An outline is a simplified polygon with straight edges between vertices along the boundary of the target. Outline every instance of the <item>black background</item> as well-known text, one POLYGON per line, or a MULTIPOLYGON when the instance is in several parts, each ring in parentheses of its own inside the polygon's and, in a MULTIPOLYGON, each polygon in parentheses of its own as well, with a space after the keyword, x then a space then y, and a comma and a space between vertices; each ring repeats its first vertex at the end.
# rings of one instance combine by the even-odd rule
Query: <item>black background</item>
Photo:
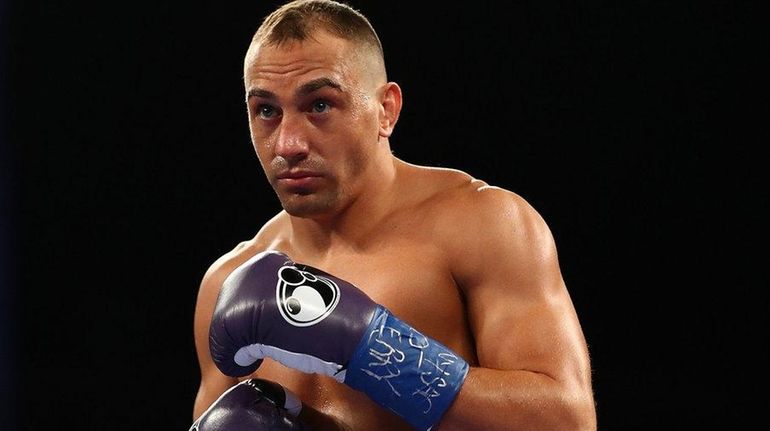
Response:
MULTIPOLYGON (((760 71, 768 38, 757 38, 761 14, 752 4, 721 1, 679 2, 558 2, 543 0, 508 4, 480 2, 352 2, 370 17, 383 42, 391 78, 403 86, 405 105, 391 144, 396 155, 410 162, 456 168, 522 195, 540 211, 553 230, 566 280, 582 322, 592 354, 600 430, 744 427, 766 402, 767 251, 760 229, 768 199, 763 173, 767 158, 755 151, 767 142, 767 97, 758 90, 768 76, 760 71)), ((192 320, 198 284, 209 263, 251 235, 280 208, 260 170, 249 140, 241 76, 242 57, 260 20, 277 2, 103 2, 7 1, 2 4, 3 74, 2 199, 0 322, 3 420, 0 429, 187 430, 199 377, 192 336, 192 320)))

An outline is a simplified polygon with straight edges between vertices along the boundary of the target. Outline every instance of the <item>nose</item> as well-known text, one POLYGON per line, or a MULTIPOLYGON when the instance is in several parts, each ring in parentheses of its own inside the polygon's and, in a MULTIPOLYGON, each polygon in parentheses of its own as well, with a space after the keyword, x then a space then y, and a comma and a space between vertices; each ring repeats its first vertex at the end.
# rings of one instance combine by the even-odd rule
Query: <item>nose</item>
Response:
POLYGON ((285 158, 289 163, 303 160, 308 156, 309 150, 309 145, 305 127, 301 116, 292 116, 284 115, 279 128, 277 138, 274 149, 275 156, 285 158))

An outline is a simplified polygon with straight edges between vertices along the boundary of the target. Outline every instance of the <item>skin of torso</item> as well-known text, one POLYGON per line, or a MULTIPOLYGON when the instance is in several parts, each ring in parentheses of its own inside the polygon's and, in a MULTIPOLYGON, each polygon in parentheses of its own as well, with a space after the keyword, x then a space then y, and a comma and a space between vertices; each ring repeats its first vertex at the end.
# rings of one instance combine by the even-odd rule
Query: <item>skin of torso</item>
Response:
MULTIPOLYGON (((281 250, 297 262, 316 267, 354 284, 376 302, 385 306, 397 316, 426 335, 444 344, 459 354, 472 365, 477 365, 474 343, 465 308, 462 287, 455 282, 452 271, 453 260, 458 253, 448 252, 447 247, 461 243, 457 238, 474 233, 460 233, 452 220, 440 214, 461 212, 465 194, 471 193, 483 184, 458 171, 411 167, 403 167, 408 180, 404 188, 413 190, 400 194, 389 215, 361 241, 353 245, 345 241, 329 245, 326 254, 309 253, 298 247, 292 237, 292 227, 287 214, 283 211, 266 224, 255 238, 241 244, 221 259, 214 271, 213 278, 222 280, 238 265, 259 252, 269 249, 281 250)), ((390 430, 411 429, 403 420, 379 407, 364 395, 326 376, 306 374, 292 370, 267 358, 253 376, 276 381, 293 391, 306 405, 334 419, 339 429, 362 430, 386 429, 390 430)), ((307 421, 316 422, 311 416, 307 421)))

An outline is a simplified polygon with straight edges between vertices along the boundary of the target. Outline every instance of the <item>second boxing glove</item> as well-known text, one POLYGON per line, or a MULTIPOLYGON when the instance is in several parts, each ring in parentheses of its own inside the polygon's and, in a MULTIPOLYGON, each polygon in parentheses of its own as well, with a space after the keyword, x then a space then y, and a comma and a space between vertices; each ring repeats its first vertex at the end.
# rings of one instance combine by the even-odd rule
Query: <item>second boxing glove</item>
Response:
POLYGON ((189 431, 310 431, 309 427, 303 423, 296 417, 301 409, 301 403, 293 393, 274 382, 262 379, 248 379, 230 388, 224 393, 194 422, 189 431))

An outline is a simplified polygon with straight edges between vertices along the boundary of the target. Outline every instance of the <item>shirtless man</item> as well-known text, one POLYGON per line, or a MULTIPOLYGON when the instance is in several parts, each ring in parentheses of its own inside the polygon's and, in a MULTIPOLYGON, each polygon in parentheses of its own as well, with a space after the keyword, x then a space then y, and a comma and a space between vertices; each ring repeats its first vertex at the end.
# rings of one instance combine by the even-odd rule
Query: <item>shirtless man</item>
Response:
POLYGON ((200 431, 282 429, 343 430, 594 430, 596 423, 588 349, 576 313, 560 271, 554 240, 544 220, 522 197, 452 169, 417 166, 393 156, 389 142, 402 106, 401 88, 387 79, 382 46, 368 19, 350 7, 326 0, 300 0, 283 5, 264 20, 245 55, 244 80, 252 142, 263 169, 283 208, 252 237, 213 263, 201 282, 195 316, 195 338, 202 379, 193 410, 194 428, 200 431))

